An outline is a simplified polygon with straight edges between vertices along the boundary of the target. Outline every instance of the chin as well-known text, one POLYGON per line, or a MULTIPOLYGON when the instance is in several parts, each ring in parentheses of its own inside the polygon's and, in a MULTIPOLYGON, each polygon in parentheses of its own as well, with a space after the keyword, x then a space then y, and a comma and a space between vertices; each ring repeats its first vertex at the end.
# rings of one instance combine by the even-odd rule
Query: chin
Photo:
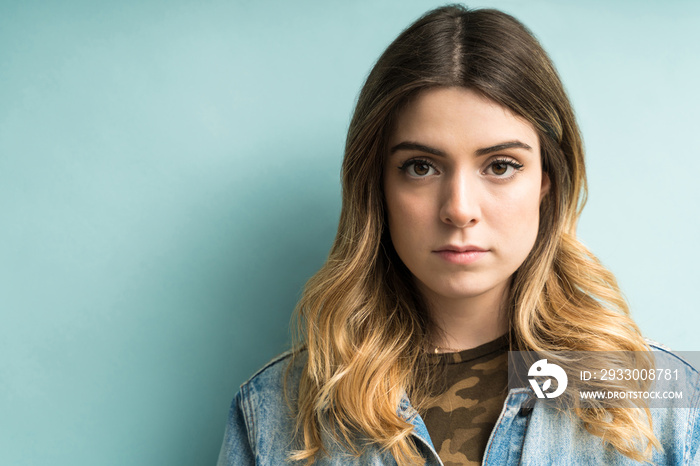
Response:
POLYGON ((498 284, 475 283, 472 281, 469 283, 458 283, 450 284, 444 282, 440 284, 433 284, 434 286, 427 285, 426 288, 428 288, 432 294, 447 299, 457 300, 474 298, 482 295, 495 288, 498 284))
POLYGON ((448 290, 440 295, 446 298, 455 300, 464 299, 468 299, 477 297, 483 295, 489 291, 489 289, 475 289, 469 288, 471 289, 448 290))

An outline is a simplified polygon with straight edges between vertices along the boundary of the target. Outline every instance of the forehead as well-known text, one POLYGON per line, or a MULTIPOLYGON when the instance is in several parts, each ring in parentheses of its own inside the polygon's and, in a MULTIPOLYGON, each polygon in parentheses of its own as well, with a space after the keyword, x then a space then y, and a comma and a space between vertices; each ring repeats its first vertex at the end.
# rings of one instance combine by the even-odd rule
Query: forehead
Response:
POLYGON ((475 148, 479 146, 487 146, 497 144, 505 140, 519 140, 539 150, 538 136, 532 124, 509 109, 485 97, 473 90, 460 87, 443 87, 424 90, 411 99, 398 114, 390 138, 390 146, 407 140, 429 144, 475 148))

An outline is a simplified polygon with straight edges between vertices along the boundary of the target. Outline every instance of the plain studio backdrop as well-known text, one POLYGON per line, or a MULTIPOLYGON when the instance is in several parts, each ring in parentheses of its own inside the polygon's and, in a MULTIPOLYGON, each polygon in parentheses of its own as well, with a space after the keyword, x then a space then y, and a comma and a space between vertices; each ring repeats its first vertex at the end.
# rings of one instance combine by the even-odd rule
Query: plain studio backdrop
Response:
MULTIPOLYGON (((269 359, 289 346, 289 317, 305 281, 323 263, 334 236, 340 208, 339 172, 346 130, 360 85, 379 54, 404 27, 438 3, 427 1, 281 2, 225 1, 1 1, 0 12, 0 465, 206 465, 216 461, 231 398, 240 384, 269 359)), ((590 197, 579 228, 580 237, 616 275, 644 334, 677 350, 698 350, 698 298, 700 159, 697 138, 700 125, 700 2, 513 0, 469 5, 497 7, 516 16, 531 28, 554 60, 577 111, 587 150, 590 197)))

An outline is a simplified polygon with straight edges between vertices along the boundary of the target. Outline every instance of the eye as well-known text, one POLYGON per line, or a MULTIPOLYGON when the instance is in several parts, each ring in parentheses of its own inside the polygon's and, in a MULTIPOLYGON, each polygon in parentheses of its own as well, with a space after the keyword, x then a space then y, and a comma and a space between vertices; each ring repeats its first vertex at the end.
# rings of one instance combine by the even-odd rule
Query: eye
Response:
POLYGON ((497 159, 492 161, 489 165, 486 170, 487 174, 493 175, 499 178, 508 178, 514 175, 514 172, 519 170, 524 166, 518 163, 513 160, 509 159, 497 159))
POLYGON ((404 163, 399 169, 407 173, 409 177, 418 178, 423 178, 438 173, 435 167, 430 161, 421 159, 413 159, 404 163))

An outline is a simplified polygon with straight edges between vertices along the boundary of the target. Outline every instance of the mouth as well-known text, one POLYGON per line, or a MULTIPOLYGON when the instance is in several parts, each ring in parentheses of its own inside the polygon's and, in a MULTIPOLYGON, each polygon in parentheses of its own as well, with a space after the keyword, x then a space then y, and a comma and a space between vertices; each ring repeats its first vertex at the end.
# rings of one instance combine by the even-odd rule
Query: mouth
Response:
POLYGON ((447 245, 433 251, 444 260, 450 263, 463 265, 470 264, 480 259, 490 251, 477 246, 469 245, 460 246, 456 245, 447 245))
POLYGON ((442 247, 441 247, 434 251, 439 253, 444 251, 449 252, 461 253, 472 252, 486 252, 489 250, 481 248, 477 246, 469 245, 460 246, 454 245, 447 245, 442 247))

